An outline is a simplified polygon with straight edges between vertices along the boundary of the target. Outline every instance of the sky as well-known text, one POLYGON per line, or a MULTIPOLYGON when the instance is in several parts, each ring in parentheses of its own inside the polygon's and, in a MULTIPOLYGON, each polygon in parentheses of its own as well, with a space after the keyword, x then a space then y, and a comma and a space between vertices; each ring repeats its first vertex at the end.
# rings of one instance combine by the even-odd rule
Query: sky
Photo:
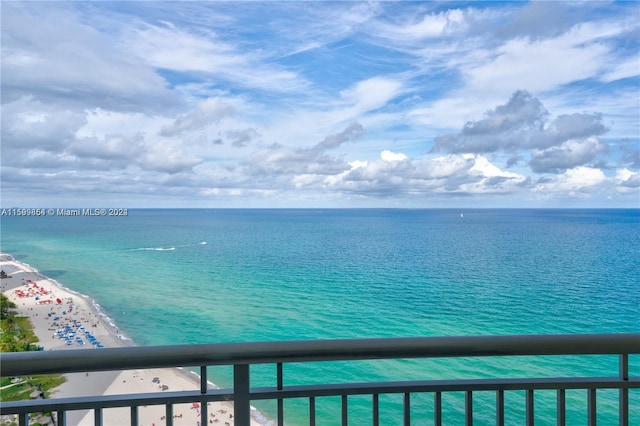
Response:
POLYGON ((351 208, 640 207, 640 2, 463 2, 353 1, 151 2, 1 2, 1 207, 54 207, 351 208))

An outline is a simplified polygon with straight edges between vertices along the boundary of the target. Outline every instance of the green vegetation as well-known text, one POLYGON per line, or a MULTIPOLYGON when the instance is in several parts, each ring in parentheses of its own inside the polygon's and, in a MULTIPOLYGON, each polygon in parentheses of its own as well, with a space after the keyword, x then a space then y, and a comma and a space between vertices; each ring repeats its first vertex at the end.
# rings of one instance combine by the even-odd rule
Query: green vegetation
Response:
MULTIPOLYGON (((17 352, 37 350, 43 349, 37 344, 38 340, 34 333, 32 325, 28 317, 16 316, 15 311, 16 306, 0 293, 0 352, 17 352)), ((32 393, 44 392, 45 397, 49 397, 50 390, 65 382, 64 375, 35 375, 28 377, 0 377, 0 401, 11 401, 29 399, 32 393)))
POLYGON ((0 352, 18 352, 34 350, 42 350, 36 343, 38 340, 34 333, 29 318, 25 317, 16 316, 14 310, 16 307, 14 303, 8 300, 6 296, 0 294, 0 352))
POLYGON ((50 396, 50 390, 60 385, 66 381, 63 375, 36 375, 28 377, 24 377, 14 378, 20 382, 13 383, 11 382, 12 378, 2 378, 2 384, 3 388, 0 392, 1 396, 0 400, 5 401, 13 401, 30 399, 30 395, 35 392, 42 390, 47 398, 50 396))

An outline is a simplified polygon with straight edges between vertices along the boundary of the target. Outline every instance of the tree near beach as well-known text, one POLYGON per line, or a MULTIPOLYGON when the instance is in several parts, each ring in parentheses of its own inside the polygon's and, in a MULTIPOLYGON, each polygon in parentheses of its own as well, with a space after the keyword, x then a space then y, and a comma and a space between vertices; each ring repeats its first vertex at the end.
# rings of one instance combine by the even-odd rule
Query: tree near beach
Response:
POLYGON ((37 350, 41 350, 41 346, 37 345, 38 340, 33 331, 33 328, 28 318, 16 315, 14 310, 17 306, 4 295, 0 295, 0 352, 17 352, 37 350))
MULTIPOLYGON (((28 317, 16 316, 15 310, 17 306, 4 295, 0 294, 0 352, 17 352, 41 350, 41 347, 37 344, 38 340, 33 331, 33 327, 28 317)), ((39 375, 27 377, 0 377, 0 401, 5 401, 27 399, 36 391, 39 396, 42 392, 46 397, 50 390, 67 381, 62 375, 39 375)))

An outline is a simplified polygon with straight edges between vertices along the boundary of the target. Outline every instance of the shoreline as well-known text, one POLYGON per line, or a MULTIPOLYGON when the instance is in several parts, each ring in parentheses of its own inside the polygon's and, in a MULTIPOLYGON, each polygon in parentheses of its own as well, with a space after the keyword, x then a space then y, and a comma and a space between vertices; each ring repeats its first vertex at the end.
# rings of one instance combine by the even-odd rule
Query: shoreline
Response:
MULTIPOLYGON (((8 253, 0 253, 0 268, 8 275, 0 280, 0 291, 16 304, 18 315, 29 317, 39 344, 46 350, 98 350, 102 347, 125 347, 136 346, 134 341, 123 333, 109 316, 103 311, 98 303, 87 295, 83 295, 40 273, 32 266, 17 260, 8 253)), ((64 374, 67 381, 52 391, 53 399, 86 395, 107 395, 188 390, 199 390, 199 376, 196 372, 178 367, 167 369, 148 369, 64 374)), ((208 406, 209 419, 200 419, 200 409, 190 404, 174 404, 174 424, 192 426, 209 424, 234 425, 233 402, 210 402, 208 406)), ((139 425, 158 426, 165 424, 165 406, 138 407, 139 425)), ((106 424, 130 423, 130 407, 103 409, 103 418, 106 424)), ((93 410, 72 411, 67 414, 67 425, 93 425, 93 410)), ((257 426, 274 424, 254 408, 252 415, 251 425, 257 426)), ((211 389, 219 388, 209 380, 208 385, 211 389)))

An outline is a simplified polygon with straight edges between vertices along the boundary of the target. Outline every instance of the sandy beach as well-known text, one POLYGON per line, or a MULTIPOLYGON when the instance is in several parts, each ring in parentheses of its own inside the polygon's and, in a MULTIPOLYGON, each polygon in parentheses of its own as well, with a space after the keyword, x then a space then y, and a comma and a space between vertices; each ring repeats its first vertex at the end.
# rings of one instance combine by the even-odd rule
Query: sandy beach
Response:
MULTIPOLYGON (((98 350, 102 347, 121 347, 133 344, 109 320, 96 309, 88 298, 61 287, 58 283, 44 277, 35 270, 5 254, 0 254, 0 268, 9 276, 0 280, 0 289, 17 307, 18 314, 30 317, 40 344, 46 350, 98 350)), ((150 369, 66 374, 67 381, 54 390, 53 398, 71 397, 86 395, 109 395, 188 390, 198 390, 199 386, 196 375, 174 368, 170 369, 150 369)), ((214 402, 208 405, 208 419, 202 419, 200 409, 191 404, 174 405, 173 412, 175 425, 203 426, 207 424, 234 425, 233 403, 214 402)), ((145 426, 158 426, 166 424, 165 406, 146 406, 139 409, 139 424, 145 426)), ((130 408, 107 409, 103 411, 104 425, 130 424, 130 408)), ((67 413, 67 425, 94 425, 93 411, 79 411, 67 413)), ((261 425, 257 421, 252 420, 252 425, 261 425)))

